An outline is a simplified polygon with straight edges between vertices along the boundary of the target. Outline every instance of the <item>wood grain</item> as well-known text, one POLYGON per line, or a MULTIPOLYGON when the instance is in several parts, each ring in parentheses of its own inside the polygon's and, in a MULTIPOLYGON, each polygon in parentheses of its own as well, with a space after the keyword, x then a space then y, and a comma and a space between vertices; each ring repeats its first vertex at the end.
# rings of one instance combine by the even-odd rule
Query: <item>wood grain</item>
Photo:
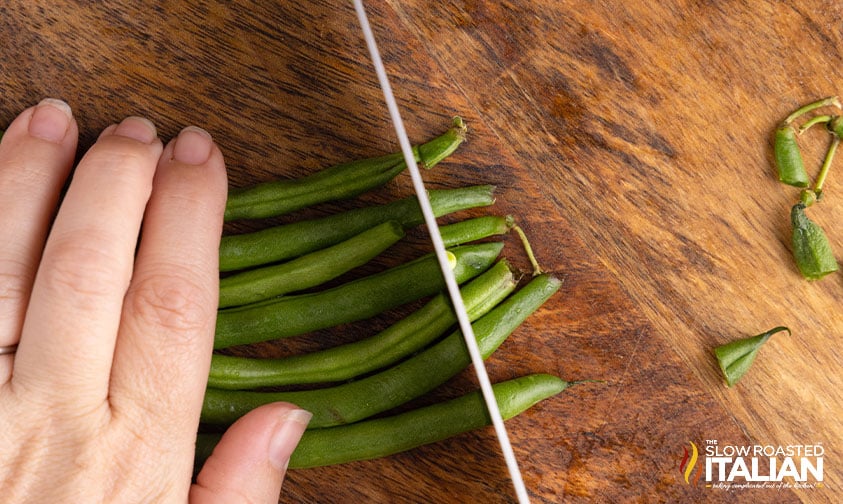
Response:
MULTIPOLYGON (((456 113, 468 121, 471 137, 455 156, 429 174, 431 188, 490 182, 499 186, 495 212, 514 214, 531 237, 542 264, 565 279, 562 291, 514 335, 489 361, 489 372, 496 381, 530 372, 550 372, 571 380, 604 380, 576 386, 507 423, 534 502, 839 502, 841 498, 841 355, 833 340, 843 333, 839 309, 843 287, 840 275, 813 284, 801 281, 790 260, 787 211, 795 196, 774 180, 770 154, 772 127, 791 109, 815 98, 839 92, 843 6, 818 1, 522 2, 384 0, 369 2, 369 10, 411 138, 419 142, 439 133, 456 113), (678 469, 684 446, 709 439, 726 444, 822 443, 826 450, 825 487, 811 490, 729 492, 685 484, 678 469), (784 323, 794 335, 775 335, 739 386, 726 389, 710 352, 713 346, 784 323)), ((222 145, 233 186, 307 173, 337 162, 395 151, 395 139, 350 3, 331 0, 272 2, 110 2, 107 6, 64 0, 47 3, 11 0, 0 5, 0 125, 45 95, 63 98, 75 108, 84 147, 107 125, 133 113, 152 118, 167 139, 188 123, 206 127, 222 145)), ((486 429, 386 459, 289 473, 282 502, 514 502, 492 431, 486 429)), ((835 249, 843 251, 843 234, 832 231, 843 215, 843 198, 834 198, 838 179, 831 173, 827 200, 812 216, 825 225, 835 249)), ((375 195, 318 209, 315 213, 389 199, 412 192, 407 178, 400 178, 375 195)), ((471 373, 462 374, 435 395, 446 398, 474 387, 471 373)), ((524 269, 528 266, 515 241, 509 241, 505 254, 524 269)), ((238 232, 282 220, 229 226, 226 232, 238 232)), ((361 334, 385 322, 354 325, 361 334)), ((285 351, 283 345, 259 347, 265 353, 285 351)), ((823 147, 805 151, 816 160, 823 147)))

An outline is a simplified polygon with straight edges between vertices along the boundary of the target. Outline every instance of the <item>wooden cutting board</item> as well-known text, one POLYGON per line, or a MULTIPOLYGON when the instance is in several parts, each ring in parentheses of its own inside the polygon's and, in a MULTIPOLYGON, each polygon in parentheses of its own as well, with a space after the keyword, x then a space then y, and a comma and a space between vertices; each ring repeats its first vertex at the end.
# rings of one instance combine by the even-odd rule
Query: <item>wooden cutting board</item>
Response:
MULTIPOLYGON (((602 380, 571 388, 507 423, 533 502, 838 502, 843 500, 841 357, 835 340, 843 334, 843 277, 838 274, 813 284, 801 280, 790 259, 788 210, 796 195, 774 179, 770 135, 777 122, 800 104, 842 91, 843 4, 813 0, 744 2, 536 1, 528 2, 383 0, 370 2, 369 11, 412 139, 420 142, 444 130, 452 115, 463 115, 470 128, 469 142, 428 176, 431 188, 491 182, 499 187, 495 212, 513 214, 530 236, 543 267, 565 279, 562 291, 512 336, 487 364, 495 381, 531 372, 550 372, 571 380, 602 380), (684 478, 679 466, 692 441, 697 447, 817 445, 824 447, 824 481, 809 488, 719 488, 684 478), (793 335, 777 334, 762 350, 750 373, 734 388, 725 387, 711 352, 714 346, 780 325, 790 326, 793 335)), ((84 148, 102 128, 132 113, 151 117, 167 139, 188 123, 206 127, 223 147, 233 186, 304 174, 335 163, 395 151, 396 142, 350 3, 333 0, 291 1, 45 2, 9 0, 0 7, 0 123, 5 124, 20 110, 46 96, 62 97, 76 109, 84 148)), ((492 430, 483 430, 381 460, 289 473, 282 496, 283 502, 513 502, 511 487, 492 430)), ((843 168, 834 167, 826 187, 826 201, 810 215, 825 227, 834 248, 842 252, 843 168)), ((407 178, 400 178, 380 192, 327 210, 381 201, 412 192, 407 178)), ((806 137, 808 166, 817 167, 828 138, 820 131, 806 137)), ((435 395, 449 397, 475 387, 471 373, 464 373, 435 395)), ((528 267, 516 241, 509 237, 505 254, 520 266, 528 267)), ((384 321, 353 326, 363 334, 384 321)), ((250 230, 253 224, 227 227, 227 232, 250 230)), ((424 249, 422 233, 410 248, 424 249)))

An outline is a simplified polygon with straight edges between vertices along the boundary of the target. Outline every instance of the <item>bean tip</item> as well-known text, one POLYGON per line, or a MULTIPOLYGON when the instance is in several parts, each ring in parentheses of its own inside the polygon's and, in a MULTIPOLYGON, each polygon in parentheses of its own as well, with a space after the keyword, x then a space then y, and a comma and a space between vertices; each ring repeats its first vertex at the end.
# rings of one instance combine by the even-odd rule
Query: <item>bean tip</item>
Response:
POLYGON ((452 122, 453 128, 457 134, 461 138, 459 139, 464 139, 467 131, 467 126, 461 116, 454 116, 452 122))

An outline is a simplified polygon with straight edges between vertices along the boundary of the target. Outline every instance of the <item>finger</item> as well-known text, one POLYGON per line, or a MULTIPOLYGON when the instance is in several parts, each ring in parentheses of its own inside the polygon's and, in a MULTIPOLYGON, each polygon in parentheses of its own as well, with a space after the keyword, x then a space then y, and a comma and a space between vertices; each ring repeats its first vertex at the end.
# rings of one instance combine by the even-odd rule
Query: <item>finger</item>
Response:
POLYGON ((118 125, 106 130, 78 164, 47 240, 35 280, 14 365, 12 384, 24 388, 30 398, 46 397, 64 404, 80 406, 83 399, 99 403, 105 400, 123 299, 129 283, 141 219, 151 188, 153 175, 163 147, 151 122, 140 118, 127 118, 118 125))
POLYGON ((147 209, 132 281, 125 299, 111 377, 110 402, 115 414, 133 414, 138 409, 161 417, 157 423, 174 440, 189 440, 196 431, 212 351, 218 296, 218 256, 227 186, 223 156, 206 131, 190 126, 164 149, 154 180, 152 193, 147 209))
MULTIPOLYGON (((49 224, 55 211, 61 187, 71 168, 77 143, 78 130, 69 106, 63 100, 45 99, 37 105, 24 111, 7 128, 0 143, 0 228, 3 232, 3 240, 0 244, 0 346, 14 345, 18 342, 24 315, 49 224)), ((0 357, 0 383, 7 383, 11 370, 11 355, 0 357)))
POLYGON ((297 445, 312 415, 308 412, 286 403, 273 403, 258 408, 241 417, 227 430, 199 473, 190 493, 190 503, 195 504, 219 504, 235 502, 266 503, 277 503, 290 456, 297 445))

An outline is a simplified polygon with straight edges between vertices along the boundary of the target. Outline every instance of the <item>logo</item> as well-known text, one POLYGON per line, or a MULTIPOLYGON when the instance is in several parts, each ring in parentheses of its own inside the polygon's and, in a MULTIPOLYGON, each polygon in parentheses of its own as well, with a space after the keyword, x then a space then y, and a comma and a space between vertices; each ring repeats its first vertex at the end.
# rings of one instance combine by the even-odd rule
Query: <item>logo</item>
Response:
POLYGON ((823 487, 824 469, 824 449, 822 444, 762 445, 741 445, 721 444, 716 440, 708 439, 701 448, 691 441, 684 447, 678 469, 684 484, 698 487, 702 479, 705 488, 722 489, 754 488, 791 489, 810 489, 823 487))
POLYGON ((695 478, 691 478, 697 463, 699 455, 698 448, 693 442, 689 442, 691 450, 689 454, 688 446, 684 448, 684 454, 679 466, 679 471, 683 475, 685 484, 692 484, 696 486, 702 474, 702 470, 697 470, 695 478))

